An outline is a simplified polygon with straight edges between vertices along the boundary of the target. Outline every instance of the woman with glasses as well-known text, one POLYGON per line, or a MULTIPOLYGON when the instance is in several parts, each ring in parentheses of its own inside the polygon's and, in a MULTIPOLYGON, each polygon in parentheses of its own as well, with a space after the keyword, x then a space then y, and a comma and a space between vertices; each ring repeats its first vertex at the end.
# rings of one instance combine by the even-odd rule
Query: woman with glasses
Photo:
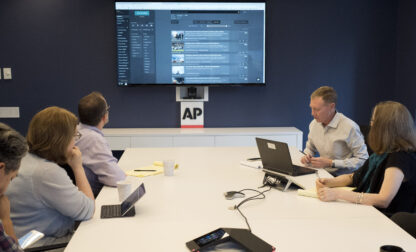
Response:
POLYGON ((35 114, 30 123, 27 135, 27 141, 29 148, 29 154, 22 159, 19 175, 12 182, 7 193, 11 203, 11 217, 14 224, 17 237, 21 237, 30 230, 35 229, 45 234, 44 240, 36 245, 44 245, 67 241, 73 232, 74 222, 91 219, 95 209, 95 200, 82 165, 82 154, 75 145, 75 141, 82 136, 76 130, 78 120, 76 116, 63 108, 55 107, 49 107, 35 114), (70 166, 75 176, 76 185, 74 185, 63 168, 58 165, 66 163, 70 166))
POLYGON ((359 204, 363 204, 375 206, 387 215, 390 215, 397 212, 413 212, 416 205, 416 133, 413 118, 405 106, 397 102, 389 101, 378 103, 373 110, 369 135, 369 146, 374 152, 361 168, 351 174, 342 175, 335 178, 318 179, 316 183, 318 196, 322 201, 344 200, 359 204), (340 186, 349 186, 356 187, 354 192, 337 189, 340 186))

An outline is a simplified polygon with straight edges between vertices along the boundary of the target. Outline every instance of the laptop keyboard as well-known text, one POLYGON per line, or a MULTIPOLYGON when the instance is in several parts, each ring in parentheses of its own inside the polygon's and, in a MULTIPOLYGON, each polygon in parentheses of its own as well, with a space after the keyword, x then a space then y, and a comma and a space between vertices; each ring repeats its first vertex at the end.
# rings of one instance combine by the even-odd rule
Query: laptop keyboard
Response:
POLYGON ((296 170, 297 175, 300 175, 311 174, 315 172, 315 170, 310 168, 294 165, 294 166, 296 170))
POLYGON ((106 218, 117 217, 121 216, 121 209, 120 205, 105 205, 107 206, 102 206, 101 213, 101 218, 106 218))

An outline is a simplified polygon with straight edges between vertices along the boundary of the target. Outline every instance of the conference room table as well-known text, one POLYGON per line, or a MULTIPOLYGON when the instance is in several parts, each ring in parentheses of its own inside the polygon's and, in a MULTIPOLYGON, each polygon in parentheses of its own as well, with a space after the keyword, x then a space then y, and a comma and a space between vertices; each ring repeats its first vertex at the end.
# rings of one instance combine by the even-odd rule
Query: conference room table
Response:
MULTIPOLYGON (((173 148, 127 148, 119 162, 120 167, 126 171, 150 165, 155 161, 174 159, 179 166, 173 176, 158 175, 139 178, 130 176, 126 179, 133 184, 133 189, 141 183, 145 183, 146 193, 135 205, 136 216, 132 217, 105 219, 100 219, 101 205, 119 204, 117 188, 104 187, 96 199, 96 210, 92 219, 81 223, 65 250, 69 252, 90 251, 188 251, 185 243, 220 227, 247 228, 245 221, 237 210, 229 210, 229 207, 238 204, 243 198, 226 200, 223 192, 248 188, 255 189, 262 185, 264 173, 259 169, 240 165, 240 161, 259 156, 256 147, 177 147, 173 148)), ((267 198, 248 202, 239 208, 247 218, 254 234, 273 246, 280 252, 290 252, 321 251, 335 252, 379 251, 380 246, 388 244, 400 246, 407 252, 416 251, 416 240, 380 212, 374 207, 346 202, 322 202, 317 198, 298 196, 295 189, 284 192, 274 189, 264 193, 267 198)), ((292 157, 294 163, 298 163, 299 155, 292 157)), ((315 181, 317 175, 311 174, 310 179, 315 181)), ((326 177, 325 171, 321 169, 320 175, 326 177)), ((246 192, 246 198, 256 193, 246 192)))

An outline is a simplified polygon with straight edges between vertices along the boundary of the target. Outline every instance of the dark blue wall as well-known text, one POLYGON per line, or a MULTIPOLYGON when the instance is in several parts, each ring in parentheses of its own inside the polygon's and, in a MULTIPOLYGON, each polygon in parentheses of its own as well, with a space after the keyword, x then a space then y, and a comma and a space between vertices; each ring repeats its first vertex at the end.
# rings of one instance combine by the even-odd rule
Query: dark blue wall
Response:
POLYGON ((408 107, 412 114, 416 117, 416 1, 412 0, 399 0, 398 17, 398 25, 397 32, 398 30, 397 43, 397 76, 396 89, 397 99, 408 107))
MULTIPOLYGON (((323 84, 334 86, 339 94, 338 110, 360 123, 368 123, 372 106, 380 100, 393 99, 396 77, 396 58, 397 0, 274 0, 269 2, 267 36, 267 87, 212 87, 209 91, 209 102, 205 103, 205 127, 279 126, 295 126, 306 133, 310 121, 309 96, 312 91, 323 84)), ((116 64, 114 0, 1 0, 0 5, 0 67, 10 66, 13 70, 13 81, 0 80, 0 106, 20 106, 21 118, 2 120, 24 133, 31 118, 38 110, 50 105, 58 105, 75 112, 78 100, 91 91, 97 90, 103 93, 111 106, 110 122, 108 127, 179 127, 179 103, 175 102, 175 88, 150 86, 129 88, 116 86, 116 64)))

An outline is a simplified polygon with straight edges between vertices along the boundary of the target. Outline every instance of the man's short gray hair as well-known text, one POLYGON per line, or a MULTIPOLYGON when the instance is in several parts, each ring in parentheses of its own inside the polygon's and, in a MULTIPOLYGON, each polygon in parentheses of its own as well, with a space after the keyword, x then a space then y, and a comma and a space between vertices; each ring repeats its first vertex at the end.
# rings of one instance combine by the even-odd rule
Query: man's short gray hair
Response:
POLYGON ((19 133, 4 123, 0 123, 0 162, 5 163, 5 170, 6 174, 19 168, 21 159, 24 157, 28 150, 28 145, 27 147, 26 139, 19 133))
POLYGON ((315 90, 311 95, 311 99, 315 98, 316 97, 321 97, 324 102, 328 104, 331 103, 337 103, 337 94, 334 88, 333 88, 329 86, 323 86, 315 90))

